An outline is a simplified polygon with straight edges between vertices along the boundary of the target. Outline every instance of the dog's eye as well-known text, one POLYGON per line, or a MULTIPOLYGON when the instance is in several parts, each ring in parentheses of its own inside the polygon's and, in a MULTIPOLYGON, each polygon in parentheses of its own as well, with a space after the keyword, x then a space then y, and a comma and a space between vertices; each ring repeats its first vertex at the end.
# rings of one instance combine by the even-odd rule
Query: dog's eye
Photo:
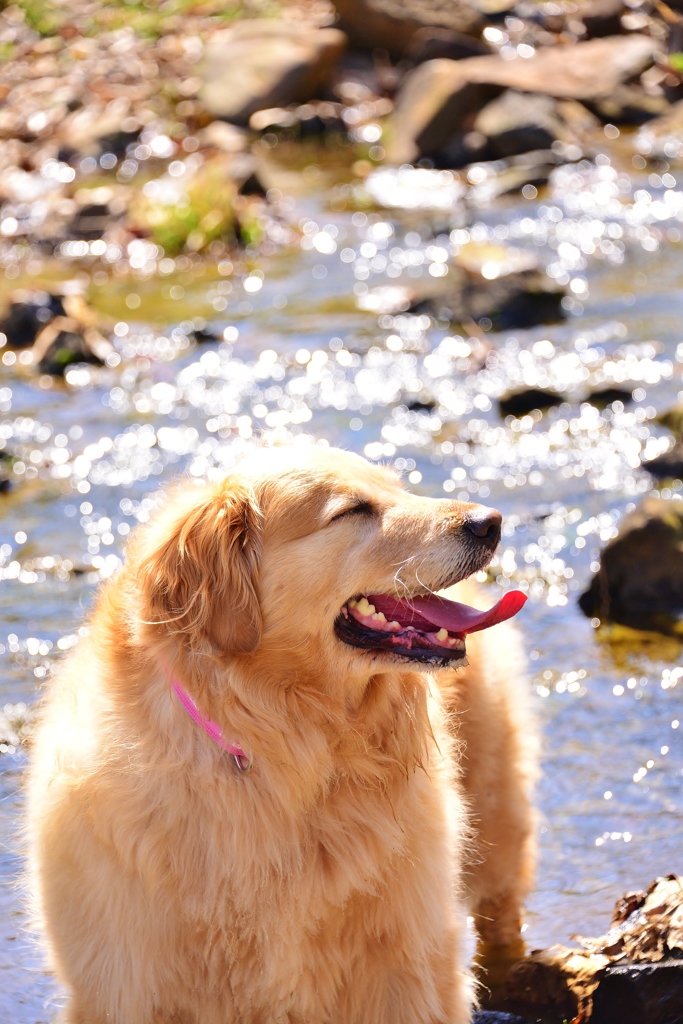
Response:
POLYGON ((358 500, 356 503, 338 512, 330 519, 330 523, 334 522, 351 515, 363 515, 367 516, 374 515, 376 510, 370 501, 363 500, 358 500))

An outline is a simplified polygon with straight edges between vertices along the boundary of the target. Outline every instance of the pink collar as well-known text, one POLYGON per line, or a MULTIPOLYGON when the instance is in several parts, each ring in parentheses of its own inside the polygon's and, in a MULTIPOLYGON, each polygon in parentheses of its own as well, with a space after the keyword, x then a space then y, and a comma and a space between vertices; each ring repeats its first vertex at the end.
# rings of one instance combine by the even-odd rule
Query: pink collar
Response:
POLYGON ((215 722, 207 718, 201 711, 187 692, 175 678, 166 673, 174 691, 181 704, 190 716, 212 740, 233 757, 236 765, 240 772, 247 773, 252 770, 252 763, 241 747, 235 743, 229 742, 224 739, 221 727, 215 722))

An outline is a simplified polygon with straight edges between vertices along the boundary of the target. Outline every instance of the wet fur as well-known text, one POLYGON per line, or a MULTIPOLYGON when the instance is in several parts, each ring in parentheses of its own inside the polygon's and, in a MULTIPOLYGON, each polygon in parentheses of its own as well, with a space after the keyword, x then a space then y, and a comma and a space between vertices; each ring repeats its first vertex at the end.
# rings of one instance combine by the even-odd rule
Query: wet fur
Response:
POLYGON ((470 668, 428 675, 414 666, 352 649, 335 638, 332 625, 342 603, 355 593, 434 586, 472 572, 485 560, 462 528, 468 506, 407 495, 392 475, 346 453, 316 449, 265 453, 220 484, 180 487, 150 524, 133 535, 123 571, 100 591, 88 635, 48 689, 35 737, 29 783, 30 884, 51 964, 69 995, 63 1018, 69 1024, 463 1024, 470 1019, 474 989, 462 952, 466 895, 483 937, 494 944, 518 939, 521 901, 529 886, 533 859, 529 797, 535 761, 513 627, 504 624, 468 640, 470 668), (253 758, 254 770, 244 777, 192 721, 170 691, 171 673, 253 758), (359 493, 377 507, 376 517, 329 519, 359 493), (470 843, 471 821, 480 838, 470 843))

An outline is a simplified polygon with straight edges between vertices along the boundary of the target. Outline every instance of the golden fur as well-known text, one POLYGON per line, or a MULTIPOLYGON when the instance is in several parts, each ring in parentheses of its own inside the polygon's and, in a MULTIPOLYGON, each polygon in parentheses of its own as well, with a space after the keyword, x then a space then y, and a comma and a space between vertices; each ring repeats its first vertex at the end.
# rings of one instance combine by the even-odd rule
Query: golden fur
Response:
POLYGON ((411 496, 394 475, 347 453, 311 446, 261 451, 221 483, 178 488, 154 520, 134 533, 123 570, 101 590, 86 638, 49 687, 34 740, 28 790, 31 884, 52 967, 68 992, 67 1024, 464 1024, 470 1019, 474 987, 463 957, 465 894, 483 939, 496 945, 518 941, 522 898, 530 884, 533 856, 531 795, 536 750, 526 711, 516 635, 507 623, 468 638, 469 668, 431 672, 342 644, 332 630, 339 609, 354 593, 432 590, 479 569, 489 558, 467 546, 463 526, 470 505, 411 496), (176 676, 202 709, 247 751, 255 767, 247 776, 191 720, 171 691, 169 675, 176 676), (357 498, 374 502, 375 516, 331 518, 357 498), (479 837, 472 852, 469 822, 479 837))

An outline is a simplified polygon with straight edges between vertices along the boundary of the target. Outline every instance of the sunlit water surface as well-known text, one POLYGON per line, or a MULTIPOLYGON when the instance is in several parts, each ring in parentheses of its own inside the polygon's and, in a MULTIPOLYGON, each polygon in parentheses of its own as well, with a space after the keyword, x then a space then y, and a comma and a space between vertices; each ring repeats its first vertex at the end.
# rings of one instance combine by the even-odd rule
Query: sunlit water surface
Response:
MULTIPOLYGON (((295 200, 282 200, 281 217, 301 233, 301 243, 244 265, 213 267, 94 283, 92 297, 119 322, 114 338, 123 360, 108 370, 71 370, 66 387, 24 375, 13 365, 1 365, 2 436, 8 449, 21 456, 12 492, 1 496, 2 607, 0 705, 31 704, 54 663, 75 643, 99 581, 116 569, 129 528, 148 517, 157 489, 179 473, 219 475, 262 428, 313 435, 397 465, 417 492, 466 497, 499 507, 507 516, 503 542, 489 580, 490 603, 509 585, 524 586, 532 596, 519 620, 529 654, 534 705, 543 731, 543 775, 538 792, 540 857, 536 888, 528 903, 526 939, 534 947, 604 930, 616 897, 664 872, 680 871, 682 770, 681 651, 676 642, 597 632, 576 607, 601 547, 614 533, 625 510, 653 487, 638 465, 642 450, 654 455, 663 434, 653 417, 672 405, 681 386, 680 223, 683 197, 673 173, 665 179, 616 170, 604 162, 559 171, 547 192, 532 202, 471 197, 469 208, 427 198, 437 210, 353 212, 328 207, 329 191, 299 187, 295 200), (444 277, 448 261, 470 241, 510 245, 535 254, 568 291, 568 317, 562 324, 496 334, 461 335, 427 317, 383 314, 378 290, 444 277), (504 423, 497 411, 497 396, 520 385, 557 387, 570 401, 542 416, 504 423), (615 384, 636 390, 634 404, 602 412, 581 403, 591 388, 615 384), (191 339, 193 309, 210 322, 221 341, 197 346, 191 339)), ((0 1012, 17 1024, 50 1020, 60 999, 27 935, 20 889, 23 753, 10 750, 0 756, 0 1012)), ((83 274, 83 265, 64 261, 59 276, 83 274)))

